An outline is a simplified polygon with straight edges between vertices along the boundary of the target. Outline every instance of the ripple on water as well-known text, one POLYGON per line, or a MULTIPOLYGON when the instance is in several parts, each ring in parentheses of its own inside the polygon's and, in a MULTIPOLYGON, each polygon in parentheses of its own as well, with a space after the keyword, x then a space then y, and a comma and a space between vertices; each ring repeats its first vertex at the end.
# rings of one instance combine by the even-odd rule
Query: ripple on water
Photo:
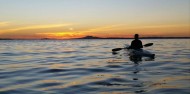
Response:
POLYGON ((27 91, 27 94, 46 94, 46 92, 37 90, 25 89, 19 89, 15 90, 10 90, 4 91, 0 91, 1 94, 25 94, 27 91))
POLYGON ((112 68, 124 68, 120 65, 108 65, 105 67, 112 68))
POLYGON ((190 90, 188 89, 184 89, 170 88, 162 88, 158 89, 152 90, 146 93, 153 94, 158 94, 156 93, 165 94, 171 94, 172 91, 172 94, 189 94, 190 90))
POLYGON ((52 73, 59 72, 70 71, 66 69, 47 69, 39 72, 42 73, 52 73))

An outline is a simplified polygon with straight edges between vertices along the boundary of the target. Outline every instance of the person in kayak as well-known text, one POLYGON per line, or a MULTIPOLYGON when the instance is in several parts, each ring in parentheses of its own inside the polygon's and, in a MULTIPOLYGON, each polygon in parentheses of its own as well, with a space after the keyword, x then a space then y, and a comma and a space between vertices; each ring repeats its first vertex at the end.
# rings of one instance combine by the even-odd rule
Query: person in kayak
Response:
POLYGON ((131 43, 131 46, 127 49, 139 49, 143 48, 143 46, 141 40, 139 40, 139 36, 140 35, 136 34, 134 35, 134 39, 131 43))

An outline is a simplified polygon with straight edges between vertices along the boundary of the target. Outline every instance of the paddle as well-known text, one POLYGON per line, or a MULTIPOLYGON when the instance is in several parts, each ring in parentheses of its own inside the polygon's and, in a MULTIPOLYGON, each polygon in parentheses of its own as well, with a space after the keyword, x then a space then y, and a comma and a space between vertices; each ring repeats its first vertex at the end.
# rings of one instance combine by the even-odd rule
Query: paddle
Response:
MULTIPOLYGON (((114 51, 119 51, 123 49, 128 49, 126 48, 115 48, 111 50, 114 51)), ((142 46, 147 47, 154 45, 153 44, 153 43, 148 43, 142 46)))
POLYGON ((147 47, 154 45, 153 44, 153 43, 148 43, 142 46, 147 47))

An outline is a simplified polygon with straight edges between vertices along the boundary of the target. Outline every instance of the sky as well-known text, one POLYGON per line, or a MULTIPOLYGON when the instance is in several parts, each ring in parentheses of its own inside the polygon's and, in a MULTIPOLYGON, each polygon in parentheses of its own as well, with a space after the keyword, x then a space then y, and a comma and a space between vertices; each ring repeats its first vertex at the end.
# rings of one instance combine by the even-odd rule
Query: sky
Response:
POLYGON ((142 37, 190 37, 190 0, 0 0, 0 38, 26 39, 54 38, 57 39, 66 39, 83 37, 88 35, 100 37, 133 37, 134 34, 138 33, 142 37))

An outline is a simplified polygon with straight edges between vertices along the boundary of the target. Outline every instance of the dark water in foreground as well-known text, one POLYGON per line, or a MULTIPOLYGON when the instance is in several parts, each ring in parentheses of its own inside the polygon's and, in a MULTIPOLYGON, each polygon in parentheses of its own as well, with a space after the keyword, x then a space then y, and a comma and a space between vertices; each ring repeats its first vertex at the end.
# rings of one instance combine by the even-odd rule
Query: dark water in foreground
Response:
POLYGON ((169 40, 158 40, 142 40, 144 44, 147 43, 152 42, 155 44, 151 47, 144 48, 156 54, 155 60, 147 58, 142 58, 142 61, 135 63, 129 59, 125 51, 121 51, 116 55, 112 55, 111 49, 119 47, 123 47, 124 44, 128 43, 132 40, 68 40, 64 41, 54 40, 33 40, 29 41, 23 40, 0 40, 0 94, 70 94, 189 94, 190 92, 190 39, 183 39, 177 40, 173 39, 169 40))

